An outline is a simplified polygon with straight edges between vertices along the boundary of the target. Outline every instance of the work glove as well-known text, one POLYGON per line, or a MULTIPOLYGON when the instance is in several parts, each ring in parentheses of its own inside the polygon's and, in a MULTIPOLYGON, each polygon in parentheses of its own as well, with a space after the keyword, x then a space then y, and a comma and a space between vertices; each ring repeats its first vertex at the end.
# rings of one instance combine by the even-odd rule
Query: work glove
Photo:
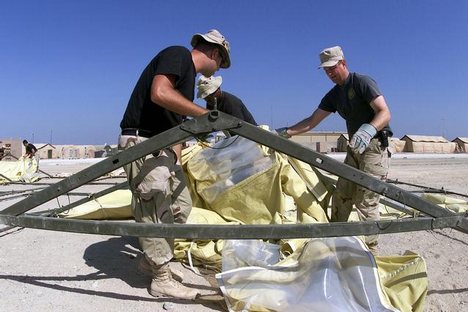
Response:
POLYGON ((282 138, 287 138, 287 139, 291 138, 291 134, 290 136, 287 132, 288 128, 287 127, 284 127, 276 129, 275 130, 279 136, 284 137, 282 138))
POLYGON ((349 145, 353 151, 362 154, 365 150, 369 144, 371 140, 375 135, 377 132, 376 128, 370 124, 366 123, 362 125, 352 137, 350 141, 349 145))

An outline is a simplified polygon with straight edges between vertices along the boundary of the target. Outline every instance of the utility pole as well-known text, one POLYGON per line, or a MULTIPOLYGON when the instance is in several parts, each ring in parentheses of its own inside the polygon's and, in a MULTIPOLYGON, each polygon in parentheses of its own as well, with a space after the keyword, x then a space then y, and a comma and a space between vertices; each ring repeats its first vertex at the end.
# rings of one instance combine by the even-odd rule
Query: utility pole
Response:
POLYGON ((442 137, 446 138, 445 137, 445 118, 441 118, 441 127, 442 137))

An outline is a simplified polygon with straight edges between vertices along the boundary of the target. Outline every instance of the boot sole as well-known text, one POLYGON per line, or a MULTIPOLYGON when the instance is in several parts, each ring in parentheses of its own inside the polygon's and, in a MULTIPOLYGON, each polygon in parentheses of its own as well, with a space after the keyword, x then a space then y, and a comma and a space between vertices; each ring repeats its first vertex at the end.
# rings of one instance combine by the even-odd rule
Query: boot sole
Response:
POLYGON ((152 291, 151 288, 148 288, 148 293, 152 296, 158 298, 172 298, 185 300, 189 300, 193 301, 197 299, 199 295, 200 294, 196 294, 195 297, 188 297, 172 296, 155 291, 152 291))

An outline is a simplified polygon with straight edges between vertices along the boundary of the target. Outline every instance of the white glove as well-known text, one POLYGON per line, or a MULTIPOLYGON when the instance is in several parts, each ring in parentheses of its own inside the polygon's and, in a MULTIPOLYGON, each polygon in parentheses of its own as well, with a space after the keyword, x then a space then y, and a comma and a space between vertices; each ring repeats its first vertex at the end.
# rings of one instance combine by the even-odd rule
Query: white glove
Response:
POLYGON ((350 141, 349 145, 353 151, 362 154, 365 150, 369 144, 371 140, 375 135, 377 132, 376 128, 370 124, 366 123, 362 125, 352 137, 350 141))
POLYGON ((275 130, 279 136, 289 139, 292 136, 287 133, 288 128, 287 127, 284 127, 276 129, 275 130))

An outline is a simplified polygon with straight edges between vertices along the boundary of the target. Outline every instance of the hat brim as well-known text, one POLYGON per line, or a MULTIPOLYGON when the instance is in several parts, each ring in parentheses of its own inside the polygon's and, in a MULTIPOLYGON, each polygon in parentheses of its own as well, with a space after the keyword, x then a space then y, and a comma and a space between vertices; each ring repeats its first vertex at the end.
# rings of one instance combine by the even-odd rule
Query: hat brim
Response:
POLYGON ((198 88, 197 94, 197 98, 201 98, 204 99, 208 96, 216 92, 220 87, 222 83, 222 78, 223 77, 219 76, 218 77, 214 77, 214 78, 208 86, 204 85, 203 87, 197 85, 197 90, 198 88))
POLYGON ((210 43, 213 43, 217 45, 222 49, 220 49, 222 56, 222 61, 220 65, 221 68, 229 68, 231 64, 229 53, 225 47, 214 40, 202 34, 198 33, 192 36, 191 43, 192 47, 195 47, 198 43, 200 39, 210 43))
POLYGON ((214 87, 204 90, 198 90, 197 94, 197 98, 205 99, 205 98, 214 93, 220 88, 218 87, 214 87))
POLYGON ((327 61, 321 64, 320 64, 318 68, 320 69, 321 68, 328 67, 332 67, 338 64, 341 60, 329 60, 331 61, 327 61))

